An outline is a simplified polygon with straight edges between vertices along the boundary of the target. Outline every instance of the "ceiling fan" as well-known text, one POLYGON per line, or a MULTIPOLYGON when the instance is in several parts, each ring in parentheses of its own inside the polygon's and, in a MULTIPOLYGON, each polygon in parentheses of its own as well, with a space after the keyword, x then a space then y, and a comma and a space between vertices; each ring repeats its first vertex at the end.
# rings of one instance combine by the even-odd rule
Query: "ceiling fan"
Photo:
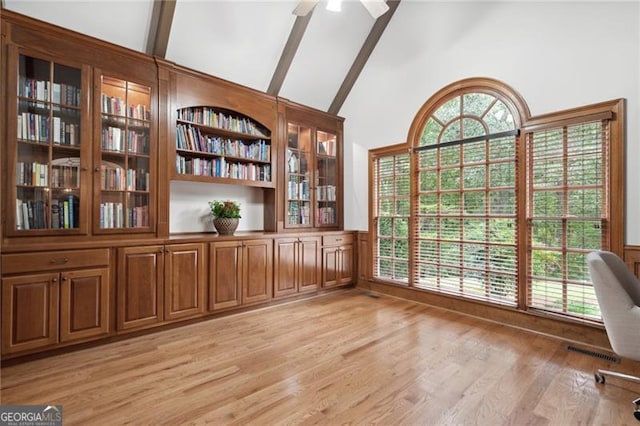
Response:
MULTIPOLYGON (((385 13, 389 9, 384 0, 359 0, 375 20, 376 19, 385 13)), ((293 12, 294 15, 301 16, 306 16, 319 2, 319 0, 300 0, 293 12)), ((340 0, 330 0, 327 9, 340 11, 340 0)))

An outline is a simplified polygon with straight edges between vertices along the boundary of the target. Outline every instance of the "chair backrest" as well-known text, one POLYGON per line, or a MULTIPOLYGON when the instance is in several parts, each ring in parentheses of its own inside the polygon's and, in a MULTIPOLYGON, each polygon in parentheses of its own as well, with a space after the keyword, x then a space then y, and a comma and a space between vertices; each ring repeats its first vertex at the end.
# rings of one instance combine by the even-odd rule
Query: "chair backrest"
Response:
POLYGON ((603 251, 588 253, 587 262, 607 333, 613 350, 620 356, 640 361, 640 282, 632 273, 623 261, 614 253, 603 251))

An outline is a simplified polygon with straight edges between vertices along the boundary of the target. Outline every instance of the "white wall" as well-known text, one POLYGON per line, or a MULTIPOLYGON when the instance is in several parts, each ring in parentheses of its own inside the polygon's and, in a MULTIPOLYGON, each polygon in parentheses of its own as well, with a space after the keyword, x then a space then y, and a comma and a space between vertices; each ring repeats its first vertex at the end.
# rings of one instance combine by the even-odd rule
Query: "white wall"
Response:
POLYGON ((212 223, 208 201, 219 200, 233 200, 240 203, 242 217, 238 227, 238 231, 260 231, 264 229, 263 220, 264 216, 263 201, 263 190, 258 188, 227 184, 215 184, 179 181, 172 181, 171 186, 170 217, 170 232, 174 233, 185 232, 211 232, 215 230, 212 223))
POLYGON ((368 200, 367 151, 372 148, 404 142, 412 120, 422 105, 441 88, 460 79, 479 76, 495 78, 511 86, 523 96, 533 115, 541 114, 618 98, 627 98, 627 221, 626 244, 640 244, 640 193, 636 185, 640 180, 640 167, 632 167, 640 160, 639 127, 640 75, 640 8, 636 2, 426 2, 402 1, 340 113, 345 118, 345 229, 367 230, 368 200))

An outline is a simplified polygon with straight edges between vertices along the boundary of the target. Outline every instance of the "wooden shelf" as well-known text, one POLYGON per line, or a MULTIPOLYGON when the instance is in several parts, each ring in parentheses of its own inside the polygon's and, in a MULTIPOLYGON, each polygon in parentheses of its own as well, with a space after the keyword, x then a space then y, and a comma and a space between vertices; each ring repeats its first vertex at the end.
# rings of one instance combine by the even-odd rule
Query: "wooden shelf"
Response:
POLYGON ((247 186, 269 188, 275 188, 275 182, 259 181, 255 181, 239 179, 218 177, 210 176, 192 175, 182 174, 175 173, 172 180, 183 181, 204 182, 213 183, 234 184, 238 185, 247 186))

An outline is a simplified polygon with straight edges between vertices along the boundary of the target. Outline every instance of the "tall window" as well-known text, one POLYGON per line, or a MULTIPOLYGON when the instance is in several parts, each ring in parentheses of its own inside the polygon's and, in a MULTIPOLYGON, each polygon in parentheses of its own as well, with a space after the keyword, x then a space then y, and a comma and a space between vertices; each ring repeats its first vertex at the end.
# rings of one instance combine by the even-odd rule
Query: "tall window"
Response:
POLYGON ((409 227, 410 205, 410 158, 406 149, 401 152, 395 151, 382 153, 372 158, 374 179, 371 181, 375 183, 373 192, 374 198, 374 219, 375 235, 374 276, 403 283, 408 283, 409 271, 409 227))
POLYGON ((608 216, 607 209, 608 189, 606 185, 608 171, 609 119, 553 127, 531 132, 526 134, 528 172, 527 189, 528 259, 528 307, 586 318, 600 319, 600 312, 586 264, 586 255, 590 251, 608 247, 608 216))
POLYGON ((585 258, 590 251, 601 249, 623 254, 624 171, 623 162, 624 100, 615 100, 530 118, 526 103, 516 92, 499 82, 489 79, 468 79, 447 86, 425 103, 411 125, 407 144, 373 150, 370 155, 373 173, 371 185, 375 257, 374 278, 418 288, 527 310, 540 311, 586 321, 600 321, 600 313, 590 280, 585 258))
POLYGON ((517 299, 516 206, 515 190, 516 126, 513 114, 501 100, 488 93, 472 92, 455 96, 434 111, 428 119, 422 133, 415 157, 418 167, 418 189, 416 203, 417 226, 414 231, 417 248, 415 286, 428 289, 514 305, 517 299))

